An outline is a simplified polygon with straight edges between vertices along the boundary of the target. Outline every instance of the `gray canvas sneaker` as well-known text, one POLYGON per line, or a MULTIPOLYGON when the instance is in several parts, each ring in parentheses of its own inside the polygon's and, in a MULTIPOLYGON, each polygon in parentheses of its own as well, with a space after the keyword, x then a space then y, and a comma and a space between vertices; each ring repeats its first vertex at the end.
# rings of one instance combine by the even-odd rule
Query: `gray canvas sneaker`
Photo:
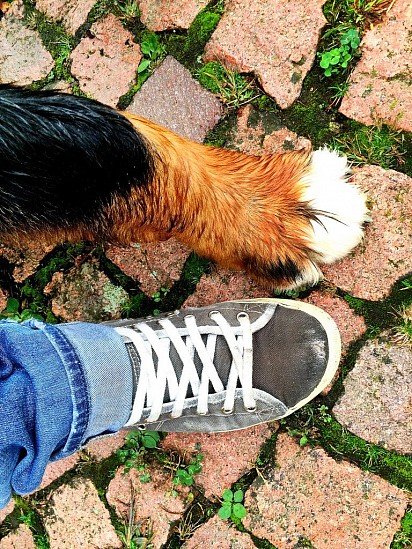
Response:
POLYGON ((108 323, 124 338, 133 367, 135 391, 133 408, 126 426, 163 431, 219 432, 241 429, 287 416, 303 406, 317 395, 331 382, 339 364, 341 346, 339 332, 332 318, 322 310, 304 302, 276 299, 258 299, 245 301, 232 301, 195 309, 187 309, 156 317, 139 320, 127 320, 108 323))

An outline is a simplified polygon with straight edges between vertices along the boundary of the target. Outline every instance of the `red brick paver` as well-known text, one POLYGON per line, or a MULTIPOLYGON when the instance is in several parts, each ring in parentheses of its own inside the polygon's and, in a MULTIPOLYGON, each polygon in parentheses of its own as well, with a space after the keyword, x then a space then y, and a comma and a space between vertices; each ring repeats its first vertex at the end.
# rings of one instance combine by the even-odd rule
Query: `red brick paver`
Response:
POLYGON ((368 342, 362 350, 357 358, 355 366, 349 373, 344 382, 345 392, 333 409, 334 414, 340 423, 354 433, 364 439, 384 447, 403 453, 412 454, 412 385, 410 381, 412 377, 412 347, 396 345, 390 342, 390 336, 386 334, 387 341, 381 339, 368 342))
POLYGON ((35 549, 36 547, 33 536, 28 526, 24 524, 19 526, 17 530, 12 532, 0 540, 0 549, 35 549))
POLYGON ((182 547, 185 549, 213 548, 218 549, 255 549, 255 545, 249 535, 238 531, 226 521, 226 522, 215 516, 195 531, 195 532, 188 542, 184 543, 182 547))
POLYGON ((262 445, 271 433, 267 423, 245 430, 228 433, 201 434, 197 433, 170 433, 162 443, 164 449, 177 451, 183 456, 189 459, 188 453, 202 453, 204 457, 202 464, 202 472, 197 475, 196 480, 204 488, 206 497, 213 496, 221 497, 224 488, 230 488, 231 484, 251 468, 252 468, 262 445))
POLYGON ((325 277, 331 282, 357 297, 374 300, 382 299, 388 295, 392 286, 398 279, 412 271, 412 179, 404 174, 391 170, 386 170, 376 166, 366 165, 355 170, 352 179, 367 195, 372 221, 366 228, 364 241, 355 250, 351 255, 329 267, 322 267, 325 277))
POLYGON ((12 7, 0 21, 0 83, 9 83, 22 86, 30 84, 34 81, 44 78, 54 66, 54 62, 51 55, 43 46, 40 36, 37 31, 27 28, 22 19, 24 11, 22 0, 18 0, 14 2, 12 7))
POLYGON ((66 273, 58 272, 54 274, 51 281, 44 289, 45 294, 52 296, 52 310, 55 315, 65 321, 81 320, 91 322, 95 322, 117 318, 121 316, 122 309, 128 298, 127 292, 122 288, 113 284, 104 273, 99 270, 96 262, 88 261, 72 268, 66 273))
POLYGON ((204 139, 208 131, 213 128, 222 115, 222 106, 219 100, 192 78, 190 72, 172 57, 168 56, 149 79, 145 82, 141 89, 136 95, 128 108, 128 111, 150 119, 189 139, 200 142, 204 139))
POLYGON ((396 0, 384 20, 382 24, 376 26, 367 32, 362 42, 362 56, 351 76, 349 89, 342 102, 340 111, 347 116, 365 124, 378 124, 382 121, 402 130, 412 131, 412 49, 411 45, 412 25, 412 6, 410 0, 396 0))
POLYGON ((97 490, 89 480, 83 479, 76 479, 69 485, 64 485, 56 490, 51 496, 48 507, 44 514, 44 524, 49 536, 51 549, 72 549, 78 547, 84 549, 105 549, 122 548, 122 543, 118 538, 111 523, 109 513, 99 498, 97 490))
POLYGON ((277 467, 263 472, 263 479, 258 476, 246 494, 245 504, 249 512, 244 521, 245 526, 256 536, 267 539, 279 549, 291 549, 297 547, 300 540, 307 539, 318 549, 365 549, 389 547, 408 504, 408 495, 377 476, 361 470, 347 462, 337 463, 320 448, 302 448, 287 435, 281 435, 277 443, 276 458, 277 467))
POLYGON ((145 473, 150 473, 151 479, 147 482, 140 481, 143 473, 132 468, 126 475, 123 468, 120 468, 111 482, 106 496, 108 501, 115 509, 118 514, 127 522, 132 512, 136 524, 140 524, 141 534, 149 539, 156 549, 160 548, 166 541, 171 529, 171 523, 181 518, 187 504, 184 498, 188 491, 187 489, 180 493, 174 494, 175 487, 172 483, 171 476, 157 468, 146 468, 145 473))
POLYGON ((153 31, 158 31, 174 29, 187 29, 201 9, 207 6, 210 0, 173 0, 173 3, 168 0, 138 0, 139 7, 141 12, 141 20, 147 28, 153 31))
POLYGON ((107 257, 120 268, 124 273, 138 281, 141 289, 146 293, 151 296, 161 288, 169 288, 180 278, 185 262, 190 254, 190 250, 178 242, 174 238, 163 242, 144 244, 137 244, 131 248, 122 248, 115 246, 109 246, 106 252, 107 257))
POLYGON ((95 0, 36 0, 36 8, 45 13, 48 18, 58 23, 62 23, 66 31, 72 34, 74 34, 77 30, 85 21, 91 9, 97 1, 95 0))
POLYGON ((120 97, 126 93, 135 80, 136 72, 142 56, 139 45, 134 43, 132 34, 124 29, 120 21, 114 15, 110 14, 103 19, 93 24, 90 30, 89 36, 85 37, 71 54, 72 63, 71 72, 79 81, 81 90, 102 102, 115 107, 120 97))
POLYGON ((272 96, 283 109, 289 107, 300 94, 303 81, 315 58, 317 45, 320 33, 326 22, 321 8, 325 0, 290 0, 286 2, 279 0, 257 0, 253 2, 246 0, 229 0, 226 4, 226 10, 205 50, 205 60, 215 59, 240 72, 254 72, 258 77, 265 92, 272 96))

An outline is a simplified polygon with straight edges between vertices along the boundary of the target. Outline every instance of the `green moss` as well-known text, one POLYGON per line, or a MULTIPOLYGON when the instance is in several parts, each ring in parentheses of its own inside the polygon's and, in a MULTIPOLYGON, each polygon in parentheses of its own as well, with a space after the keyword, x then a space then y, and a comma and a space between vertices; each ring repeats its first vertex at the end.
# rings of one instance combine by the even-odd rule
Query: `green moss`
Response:
POLYGON ((33 536, 36 549, 48 549, 50 546, 49 539, 40 516, 35 507, 36 503, 32 498, 23 498, 20 496, 14 496, 15 509, 5 520, 0 526, 0 539, 17 528, 21 524, 25 524, 30 530, 33 536))
POLYGON ((217 147, 224 147, 232 134, 233 130, 236 125, 236 115, 232 113, 222 118, 219 122, 213 129, 208 132, 204 141, 205 144, 217 147))
POLYGON ((211 2, 206 8, 199 13, 188 30, 186 36, 183 34, 175 34, 165 35, 165 42, 168 52, 189 69, 193 71, 197 63, 198 59, 202 54, 205 46, 210 38, 218 23, 223 12, 223 2, 211 2))
POLYGON ((412 458, 387 450, 374 444, 369 443, 346 430, 328 411, 327 406, 312 403, 306 406, 288 419, 282 421, 283 426, 292 434, 300 439, 304 434, 310 444, 319 444, 336 460, 346 459, 358 465, 361 469, 375 473, 402 489, 412 491, 412 458))
POLYGON ((38 83, 34 83, 33 88, 37 89, 45 84, 57 79, 63 79, 69 81, 74 81, 70 73, 70 63, 69 56, 77 41, 74 37, 67 34, 63 28, 47 19, 45 15, 37 10, 32 0, 24 0, 25 12, 25 21, 28 26, 36 29, 39 33, 43 43, 55 61, 55 66, 47 77, 38 83))

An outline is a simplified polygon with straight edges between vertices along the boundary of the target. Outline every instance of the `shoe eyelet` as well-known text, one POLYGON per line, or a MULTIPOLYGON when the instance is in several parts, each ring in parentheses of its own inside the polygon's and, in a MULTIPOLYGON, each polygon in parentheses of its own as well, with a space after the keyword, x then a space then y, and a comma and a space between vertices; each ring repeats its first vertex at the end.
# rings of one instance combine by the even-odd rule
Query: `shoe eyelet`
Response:
POLYGON ((233 412, 233 407, 232 409, 228 409, 222 408, 222 413, 225 415, 231 415, 233 412))
POLYGON ((256 405, 252 407, 246 407, 247 412, 252 413, 256 411, 257 410, 257 406, 256 405))
POLYGON ((196 317, 192 314, 187 314, 189 315, 185 315, 183 318, 183 320, 194 318, 196 317))
POLYGON ((137 429, 141 431, 145 431, 146 429, 146 425, 142 424, 138 424, 140 425, 137 425, 137 429))
POLYGON ((214 311, 210 311, 208 314, 209 318, 213 319, 213 316, 211 315, 215 315, 219 313, 219 311, 213 310, 214 311))
POLYGON ((249 318, 249 315, 245 312, 239 312, 237 315, 237 320, 240 320, 240 318, 249 318))

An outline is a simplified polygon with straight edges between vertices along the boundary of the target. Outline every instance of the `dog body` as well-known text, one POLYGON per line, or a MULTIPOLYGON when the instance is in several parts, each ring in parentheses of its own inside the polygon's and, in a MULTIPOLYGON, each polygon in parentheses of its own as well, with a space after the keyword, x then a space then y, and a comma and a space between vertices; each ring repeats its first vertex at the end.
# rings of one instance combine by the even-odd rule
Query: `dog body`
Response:
POLYGON ((203 255, 228 268, 244 270, 273 287, 284 289, 315 283, 322 277, 317 263, 328 263, 346 255, 362 239, 362 226, 367 212, 364 198, 356 188, 348 183, 346 159, 326 149, 313 152, 292 152, 258 157, 202 145, 189 141, 154 123, 127 113, 121 114, 97 102, 59 93, 44 92, 36 93, 4 87, 0 89, 0 239, 11 244, 37 239, 50 243, 72 240, 103 240, 125 245, 132 243, 164 240, 173 236, 203 255))

